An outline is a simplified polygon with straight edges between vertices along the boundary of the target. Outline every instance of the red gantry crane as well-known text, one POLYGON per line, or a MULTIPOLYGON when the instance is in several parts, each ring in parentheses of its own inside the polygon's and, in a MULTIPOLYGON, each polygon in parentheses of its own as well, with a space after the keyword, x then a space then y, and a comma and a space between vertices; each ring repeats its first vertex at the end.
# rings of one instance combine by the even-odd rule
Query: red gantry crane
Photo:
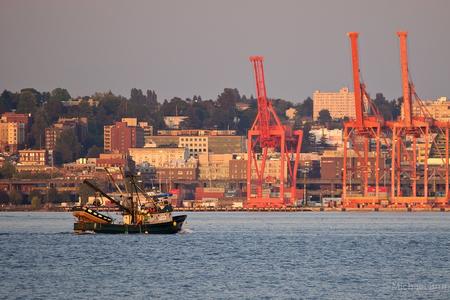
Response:
POLYGON ((282 207, 294 205, 296 200, 296 182, 302 137, 302 130, 293 131, 289 127, 282 125, 272 105, 271 101, 267 99, 262 56, 253 56, 249 58, 253 65, 256 83, 257 99, 258 110, 256 118, 251 128, 248 132, 247 183, 247 200, 245 206, 251 208, 282 207), (277 163, 279 172, 274 176, 270 176, 267 171, 267 166, 270 159, 270 164, 277 163), (272 197, 273 194, 278 195, 270 190, 279 185, 278 197, 272 197), (290 189, 290 195, 285 193, 285 189, 290 189), (284 177, 286 172, 287 178, 284 177))
MULTIPOLYGON (((441 122, 433 119, 428 112, 415 91, 413 83, 409 79, 409 74, 407 48, 407 32, 397 32, 400 43, 400 61, 402 82, 403 102, 403 112, 401 118, 394 122, 389 123, 392 133, 391 160, 392 158, 391 175, 391 194, 390 205, 394 207, 399 207, 447 205, 449 188, 449 126, 447 122, 441 122), (438 153, 444 167, 439 170, 443 179, 445 176, 445 196, 429 198, 429 181, 430 175, 428 163, 431 146, 436 145, 434 141, 438 135, 443 136, 445 140, 445 154, 443 153, 438 153), (422 110, 422 116, 414 116, 412 102, 413 96, 422 110), (423 184, 423 193, 419 194, 417 190, 418 183, 423 184), (422 147, 418 147, 418 140, 420 143, 422 147)), ((440 151, 439 147, 435 147, 438 152, 440 151)))
POLYGON ((368 94, 365 88, 365 84, 361 82, 358 47, 358 32, 350 32, 348 35, 350 39, 352 58, 352 63, 355 105, 355 119, 349 121, 344 123, 344 131, 343 135, 344 143, 343 163, 342 186, 343 190, 342 195, 342 201, 343 207, 377 207, 380 203, 380 189, 379 185, 380 177, 380 146, 382 135, 383 119, 370 99, 368 94), (369 179, 375 182, 375 189, 369 194, 369 179), (370 158, 371 148, 372 141, 375 143, 375 155, 370 158), (353 184, 357 184, 359 180, 361 191, 353 191, 353 184))

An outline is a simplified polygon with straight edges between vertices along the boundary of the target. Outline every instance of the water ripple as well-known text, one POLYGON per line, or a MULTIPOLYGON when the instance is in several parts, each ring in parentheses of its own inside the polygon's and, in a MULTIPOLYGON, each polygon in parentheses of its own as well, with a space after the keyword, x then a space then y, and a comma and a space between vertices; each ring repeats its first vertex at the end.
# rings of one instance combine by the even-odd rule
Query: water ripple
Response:
POLYGON ((187 226, 179 235, 77 235, 72 233, 73 217, 66 213, 0 213, 0 281, 2 285, 0 298, 27 299, 89 299, 104 298, 171 299, 175 298, 198 299, 376 299, 409 298, 448 299, 450 294, 450 261, 449 246, 450 214, 431 213, 405 214, 374 213, 364 214, 336 213, 189 213, 187 226))

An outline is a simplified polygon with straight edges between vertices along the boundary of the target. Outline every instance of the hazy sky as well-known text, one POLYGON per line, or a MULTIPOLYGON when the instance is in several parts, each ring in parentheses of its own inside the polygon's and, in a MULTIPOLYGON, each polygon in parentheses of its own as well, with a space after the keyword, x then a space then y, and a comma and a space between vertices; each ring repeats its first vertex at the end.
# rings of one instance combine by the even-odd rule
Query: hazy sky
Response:
POLYGON ((359 31, 361 69, 369 93, 383 92, 388 98, 398 97, 401 93, 397 30, 402 29, 409 31, 410 70, 419 95, 423 98, 450 96, 450 0, 354 0, 269 1, 223 0, 137 1, 85 0, 81 1, 43 0, 30 1, 14 0, 0 0, 0 89, 18 90, 25 87, 33 87, 41 91, 61 87, 67 88, 72 96, 90 95, 96 91, 111 91, 127 96, 132 87, 156 90, 159 101, 176 96, 184 98, 199 94, 204 98, 214 98, 226 87, 237 88, 243 94, 254 94, 253 74, 248 56, 264 54, 267 90, 270 97, 298 101, 312 94, 314 90, 337 90, 342 86, 351 84, 351 67, 349 41, 346 35, 347 31, 359 31))

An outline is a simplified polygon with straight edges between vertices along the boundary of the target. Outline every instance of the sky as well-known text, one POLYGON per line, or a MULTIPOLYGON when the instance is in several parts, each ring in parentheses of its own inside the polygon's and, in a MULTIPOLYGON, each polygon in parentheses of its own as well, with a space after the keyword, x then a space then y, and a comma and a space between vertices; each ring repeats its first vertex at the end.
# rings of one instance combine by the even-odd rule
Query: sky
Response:
POLYGON ((203 99, 215 98, 225 88, 236 88, 244 95, 254 94, 255 87, 249 55, 263 55, 268 96, 298 102, 311 95, 315 90, 334 91, 343 86, 352 86, 350 47, 346 32, 360 31, 359 43, 361 72, 368 91, 372 96, 381 91, 389 100, 401 96, 398 37, 397 30, 408 30, 409 69, 419 96, 424 99, 450 95, 450 0, 314 0, 308 1, 220 0, 149 0, 145 1, 87 0, 68 1, 62 0, 0 0, 0 89, 16 91, 29 86, 47 92, 57 87, 67 88, 73 97, 91 95, 95 92, 110 91, 128 97, 131 88, 154 89, 160 101, 177 97, 185 98, 200 94, 203 99))

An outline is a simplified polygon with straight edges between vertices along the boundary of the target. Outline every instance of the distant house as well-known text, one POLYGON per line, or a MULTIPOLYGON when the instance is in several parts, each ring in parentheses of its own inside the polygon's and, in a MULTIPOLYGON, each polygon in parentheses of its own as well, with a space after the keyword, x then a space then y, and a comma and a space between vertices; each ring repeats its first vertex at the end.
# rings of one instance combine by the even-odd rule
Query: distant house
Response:
POLYGON ((188 117, 186 116, 165 116, 164 119, 165 125, 170 129, 179 129, 182 122, 188 119, 188 117))
POLYGON ((98 106, 100 102, 98 100, 91 98, 87 99, 80 98, 76 99, 72 99, 67 101, 62 101, 63 106, 69 107, 73 106, 77 106, 81 104, 84 100, 90 106, 98 106))
POLYGON ((250 108, 250 104, 243 102, 237 102, 235 105, 236 109, 239 111, 244 111, 250 108))
POLYGON ((297 110, 295 108, 291 107, 292 108, 287 109, 285 112, 286 117, 290 120, 291 120, 295 119, 296 113, 297 115, 297 110))

